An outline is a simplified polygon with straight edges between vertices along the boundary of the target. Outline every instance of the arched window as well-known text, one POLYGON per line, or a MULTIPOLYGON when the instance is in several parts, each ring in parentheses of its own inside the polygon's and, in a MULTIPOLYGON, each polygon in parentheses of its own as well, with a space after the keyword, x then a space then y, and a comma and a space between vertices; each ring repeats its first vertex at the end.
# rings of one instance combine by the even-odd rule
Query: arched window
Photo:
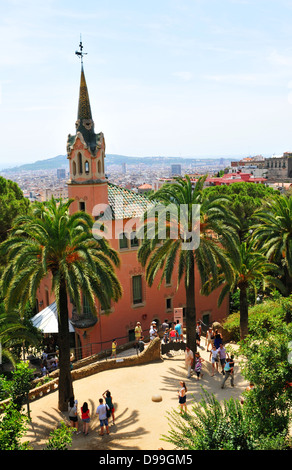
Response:
POLYGON ((83 172, 82 158, 82 154, 80 152, 78 155, 78 169, 80 174, 84 173, 83 172))
POLYGON ((88 174, 89 174, 89 162, 87 161, 85 161, 85 173, 88 174))
POLYGON ((73 174, 75 177, 76 173, 76 163, 77 162, 73 161, 73 166, 72 164, 73 170, 73 174))
POLYGON ((98 162, 98 172, 100 175, 101 171, 101 164, 99 160, 98 162))

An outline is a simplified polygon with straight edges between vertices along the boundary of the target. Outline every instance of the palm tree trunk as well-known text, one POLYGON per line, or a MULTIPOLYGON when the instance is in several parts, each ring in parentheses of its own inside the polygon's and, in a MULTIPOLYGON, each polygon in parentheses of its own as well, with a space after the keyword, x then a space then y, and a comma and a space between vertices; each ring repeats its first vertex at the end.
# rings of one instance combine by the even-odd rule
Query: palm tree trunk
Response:
POLYGON ((247 288, 246 286, 242 286, 241 288, 240 286, 240 338, 243 339, 248 335, 248 307, 247 292, 247 288))
POLYGON ((195 294, 195 264, 193 259, 192 266, 190 267, 189 278, 189 284, 186 288, 186 329, 187 345, 195 354, 196 350, 196 317, 195 294))
POLYGON ((60 303, 58 311, 59 315, 59 332, 58 336, 59 350, 59 400, 58 407, 60 411, 68 411, 68 401, 73 395, 73 388, 70 364, 70 338, 69 334, 68 311, 68 304, 66 286, 64 281, 62 279, 60 289, 60 303))

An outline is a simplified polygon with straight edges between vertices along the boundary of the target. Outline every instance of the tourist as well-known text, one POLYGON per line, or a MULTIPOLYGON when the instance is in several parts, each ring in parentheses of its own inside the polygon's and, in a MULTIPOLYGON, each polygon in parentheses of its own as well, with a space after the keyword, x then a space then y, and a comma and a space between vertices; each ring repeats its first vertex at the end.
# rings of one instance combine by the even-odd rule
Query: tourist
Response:
POLYGON ((223 343, 221 343, 218 349, 218 351, 221 367, 221 372, 224 376, 225 374, 224 368, 226 361, 226 357, 228 357, 228 353, 226 351, 225 346, 224 348, 223 343))
POLYGON ((175 326, 176 337, 176 341, 183 341, 183 335, 182 326, 179 321, 178 319, 175 326))
POLYGON ((169 329, 169 325, 166 319, 165 319, 163 323, 162 324, 162 328, 163 334, 165 333, 166 329, 169 329))
POLYGON ((112 342, 112 352, 110 357, 112 357, 110 358, 114 357, 116 358, 116 354, 117 344, 116 339, 113 339, 112 342))
POLYGON ((179 383, 181 388, 178 391, 179 402, 181 410, 180 412, 182 415, 183 409, 184 409, 186 413, 187 409, 186 401, 187 395, 186 397, 187 388, 185 384, 185 382, 181 381, 179 383))
POLYGON ((100 427, 101 427, 100 431, 100 435, 103 436, 104 434, 104 427, 106 427, 106 433, 109 434, 108 422, 107 411, 109 408, 106 404, 103 403, 103 399, 101 397, 99 400, 99 406, 97 407, 96 414, 98 415, 100 422, 100 427))
POLYGON ((203 374, 201 374, 202 364, 202 363, 204 360, 200 355, 200 353, 196 351, 194 360, 195 362, 194 371, 196 372, 197 376, 197 380, 198 380, 203 377, 203 374))
POLYGON ((188 346, 186 346, 185 355, 185 363, 187 370, 187 378, 191 378, 192 368, 193 363, 194 359, 194 355, 193 353, 188 346))
POLYGON ((49 373, 48 370, 46 366, 46 362, 45 361, 42 365, 41 370, 42 376, 46 376, 50 374, 49 373))
POLYGON ((199 320, 196 325, 196 340, 197 346, 200 346, 201 330, 201 326, 199 320))
POLYGON ((217 328, 215 331, 214 340, 214 344, 216 348, 217 350, 222 342, 223 342, 221 332, 220 334, 217 328))
POLYGON ((150 340, 154 340, 157 336, 158 334, 156 328, 156 323, 153 321, 151 324, 149 333, 150 337, 150 340))
POLYGON ((144 337, 143 336, 139 339, 138 344, 138 349, 141 354, 144 351, 145 347, 144 337))
POLYGON ((212 372, 211 376, 214 376, 215 370, 216 368, 218 372, 219 355, 218 350, 214 344, 210 352, 210 356, 209 360, 211 360, 212 366, 212 372))
POLYGON ((206 344, 207 352, 209 352, 209 346, 211 346, 211 350, 213 345, 214 339, 214 333, 212 327, 209 327, 209 328, 206 334, 206 344))
POLYGON ((228 378, 230 378, 231 382, 231 386, 234 387, 234 365, 233 356, 230 357, 232 358, 227 358, 226 361, 224 368, 225 375, 221 385, 222 390, 223 389, 228 378))
POLYGON ((86 402, 85 401, 83 405, 81 408, 81 417, 83 424, 83 432, 85 435, 86 436, 88 435, 88 431, 90 419, 90 411, 88 407, 88 403, 86 402))
POLYGON ((137 322, 135 329, 135 340, 137 344, 139 340, 142 335, 142 328, 140 322, 137 322))
POLYGON ((174 327, 172 327, 169 333, 169 339, 171 342, 175 341, 176 336, 176 332, 174 327))
POLYGON ((113 422, 114 425, 115 423, 115 418, 114 414, 115 410, 112 399, 111 392, 108 390, 107 390, 103 393, 103 397, 105 400, 106 405, 109 407, 111 414, 113 422))
POLYGON ((68 414, 71 425, 71 427, 75 428, 76 430, 77 432, 78 430, 78 418, 77 401, 73 399, 75 398, 73 397, 71 397, 68 404, 68 414))
POLYGON ((166 328, 163 336, 163 340, 166 345, 169 341, 169 328, 166 328))

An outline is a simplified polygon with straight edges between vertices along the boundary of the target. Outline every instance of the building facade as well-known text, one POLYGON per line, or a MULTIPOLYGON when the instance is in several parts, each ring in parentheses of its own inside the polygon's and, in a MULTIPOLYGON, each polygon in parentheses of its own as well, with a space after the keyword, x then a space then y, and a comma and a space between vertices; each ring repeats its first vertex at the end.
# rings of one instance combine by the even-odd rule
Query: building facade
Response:
MULTIPOLYGON (((145 270, 138 261, 137 256, 140 240, 135 236, 143 215, 149 204, 149 199, 143 195, 110 183, 105 176, 104 163, 106 156, 106 147, 103 133, 95 133, 84 70, 82 65, 76 131, 74 135, 69 134, 67 142, 67 154, 70 170, 70 178, 68 182, 68 197, 74 200, 70 208, 71 213, 78 211, 85 211, 92 215, 94 219, 105 222, 107 237, 112 247, 118 252, 120 259, 120 268, 116 270, 123 289, 123 296, 118 302, 112 305, 110 315, 106 315, 97 300, 96 312, 90 312, 85 302, 81 314, 77 315, 73 305, 69 301, 70 309, 70 320, 75 329, 75 343, 79 352, 78 357, 84 357, 110 348, 112 340, 116 339, 119 345, 134 340, 134 329, 138 320, 147 338, 150 324, 154 319, 159 326, 165 319, 172 323, 174 308, 185 308, 186 302, 184 282, 177 288, 177 274, 175 270, 171 284, 164 284, 159 287, 159 275, 151 289, 146 283, 145 270)), ((217 307, 218 290, 207 297, 200 295, 199 277, 197 272, 195 288, 196 296, 197 318, 208 324, 225 318, 229 310, 229 299, 225 300, 221 306, 217 307)), ((40 287, 38 294, 38 303, 43 309, 54 302, 51 291, 50 279, 46 278, 40 287)))

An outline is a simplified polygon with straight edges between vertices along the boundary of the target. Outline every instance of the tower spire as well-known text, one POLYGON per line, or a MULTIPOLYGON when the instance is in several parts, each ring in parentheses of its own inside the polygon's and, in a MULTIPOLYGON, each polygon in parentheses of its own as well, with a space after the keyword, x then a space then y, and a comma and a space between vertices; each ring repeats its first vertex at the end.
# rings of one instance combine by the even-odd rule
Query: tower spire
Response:
POLYGON ((95 152, 96 146, 96 136, 94 132, 94 123, 92 117, 89 95, 88 91, 84 72, 83 61, 83 56, 87 54, 83 52, 83 47, 81 35, 80 36, 79 51, 74 52, 81 60, 81 71, 80 86, 78 107, 78 111, 76 125, 76 131, 81 133, 85 141, 91 150, 95 152))

